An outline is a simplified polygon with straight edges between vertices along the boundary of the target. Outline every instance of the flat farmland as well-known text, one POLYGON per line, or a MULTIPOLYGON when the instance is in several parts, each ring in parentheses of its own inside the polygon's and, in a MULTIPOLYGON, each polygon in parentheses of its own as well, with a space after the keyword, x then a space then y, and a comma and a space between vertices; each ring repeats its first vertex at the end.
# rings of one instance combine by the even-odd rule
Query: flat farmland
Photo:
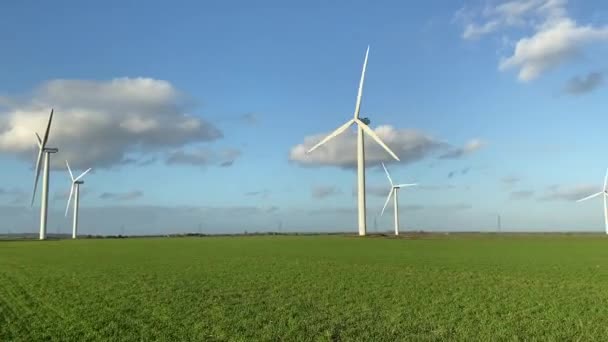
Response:
POLYGON ((604 340, 608 334, 608 238, 598 235, 533 235, 452 234, 412 236, 406 238, 337 236, 272 236, 100 239, 0 242, 0 341, 218 341, 288 340, 301 341, 490 340, 604 340))

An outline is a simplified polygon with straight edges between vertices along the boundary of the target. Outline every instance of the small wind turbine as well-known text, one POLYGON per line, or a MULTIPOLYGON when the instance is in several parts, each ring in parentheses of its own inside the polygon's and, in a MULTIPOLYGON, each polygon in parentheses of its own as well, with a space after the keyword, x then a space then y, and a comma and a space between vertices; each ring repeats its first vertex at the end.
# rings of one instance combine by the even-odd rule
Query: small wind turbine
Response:
POLYGON ((53 153, 59 152, 57 148, 50 148, 46 146, 48 139, 54 110, 51 111, 46 130, 42 140, 38 134, 39 133, 35 133, 39 150, 38 156, 36 161, 35 174, 35 179, 31 203, 32 207, 35 198, 38 181, 41 169, 40 168, 43 157, 44 155, 44 162, 43 185, 41 200, 41 207, 40 228, 39 239, 42 240, 46 239, 47 225, 48 201, 49 178, 50 156, 53 153))
POLYGON ((502 229, 502 225, 501 216, 500 214, 497 214, 497 229, 499 233, 500 233, 502 229))
POLYGON ((586 197, 579 200, 576 202, 581 202, 595 197, 601 195, 603 195, 604 203, 604 207, 605 229, 607 235, 608 233, 608 205, 607 201, 608 197, 608 169, 607 169, 602 190, 602 191, 599 192, 586 197))
POLYGON ((79 202, 80 197, 79 194, 79 189, 81 184, 85 182, 80 180, 92 169, 90 168, 88 169, 80 175, 78 177, 74 178, 72 171, 67 160, 66 159, 66 164, 71 180, 71 187, 65 213, 65 216, 67 216, 72 196, 74 195, 73 223, 72 235, 72 239, 76 239, 78 230, 77 231, 78 224, 79 202))
POLYGON ((394 194, 394 215, 395 235, 399 235, 399 221, 398 200, 398 190, 403 187, 408 187, 418 185, 416 183, 410 184, 399 184, 395 185, 392 180, 388 171, 383 162, 382 164, 383 168, 390 183, 391 187, 383 208, 381 213, 381 217, 382 216, 387 206, 392 195, 394 194))
POLYGON ((366 53, 359 85, 355 109, 353 118, 341 126, 306 152, 310 153, 333 138, 346 131, 353 124, 357 124, 357 154, 358 176, 358 219, 359 235, 362 236, 366 235, 366 214, 365 181, 365 163, 364 140, 364 132, 370 136, 381 146, 395 159, 399 161, 397 156, 376 134, 372 129, 368 127, 370 120, 367 118, 359 118, 362 95, 364 81, 369 51, 369 45, 366 53))

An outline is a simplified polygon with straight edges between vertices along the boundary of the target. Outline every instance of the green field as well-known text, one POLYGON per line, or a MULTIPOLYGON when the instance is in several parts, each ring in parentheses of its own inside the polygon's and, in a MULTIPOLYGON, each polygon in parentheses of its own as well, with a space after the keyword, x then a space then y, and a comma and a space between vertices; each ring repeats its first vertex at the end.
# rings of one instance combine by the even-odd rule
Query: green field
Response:
POLYGON ((413 239, 367 238, 336 236, 282 236, 126 239, 106 240, 0 242, 0 341, 157 341, 351 340, 368 341, 427 340, 605 340, 608 336, 608 238, 596 235, 569 236, 565 235, 433 235, 413 239))

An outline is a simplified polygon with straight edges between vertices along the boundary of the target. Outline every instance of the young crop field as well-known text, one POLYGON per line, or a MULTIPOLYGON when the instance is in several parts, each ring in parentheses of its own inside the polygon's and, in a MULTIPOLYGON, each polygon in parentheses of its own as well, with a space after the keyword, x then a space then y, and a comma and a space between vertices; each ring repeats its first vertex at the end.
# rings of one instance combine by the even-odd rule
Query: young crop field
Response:
POLYGON ((0 242, 0 341, 300 341, 495 340, 605 340, 608 335, 608 238, 597 235, 435 235, 411 238, 328 236, 285 236, 170 238, 0 242))

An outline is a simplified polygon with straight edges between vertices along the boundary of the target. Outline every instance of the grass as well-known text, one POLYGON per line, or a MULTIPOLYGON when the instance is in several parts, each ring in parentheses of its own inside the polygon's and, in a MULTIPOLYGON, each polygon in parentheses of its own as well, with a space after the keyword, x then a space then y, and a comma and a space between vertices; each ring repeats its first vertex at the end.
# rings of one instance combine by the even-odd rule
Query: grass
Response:
POLYGON ((299 341, 493 340, 604 340, 608 333, 608 239, 599 236, 531 235, 523 236, 461 235, 434 236, 411 239, 367 238, 332 236, 279 236, 196 238, 0 242, 0 341, 258 341, 294 340, 299 341))

